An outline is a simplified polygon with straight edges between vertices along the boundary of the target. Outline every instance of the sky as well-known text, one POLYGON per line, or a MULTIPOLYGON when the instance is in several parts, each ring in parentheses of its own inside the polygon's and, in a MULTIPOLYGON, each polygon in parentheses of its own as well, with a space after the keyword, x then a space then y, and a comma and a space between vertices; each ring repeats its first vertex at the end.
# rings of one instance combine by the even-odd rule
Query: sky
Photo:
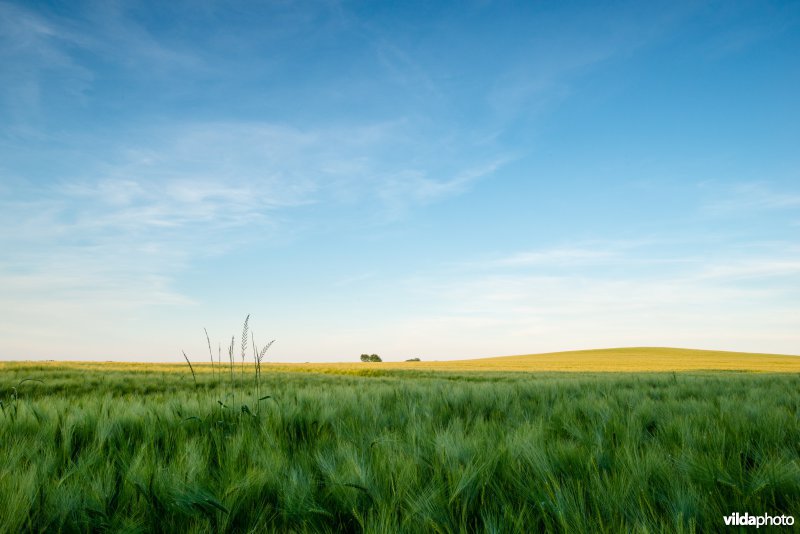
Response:
POLYGON ((181 349, 197 362, 208 357, 204 327, 216 349, 240 334, 246 314, 258 346, 276 338, 267 361, 357 361, 361 353, 378 353, 386 360, 441 360, 621 346, 661 346, 800 354, 800 1, 625 2, 337 2, 98 1, 0 2, 0 359, 183 361, 181 349))

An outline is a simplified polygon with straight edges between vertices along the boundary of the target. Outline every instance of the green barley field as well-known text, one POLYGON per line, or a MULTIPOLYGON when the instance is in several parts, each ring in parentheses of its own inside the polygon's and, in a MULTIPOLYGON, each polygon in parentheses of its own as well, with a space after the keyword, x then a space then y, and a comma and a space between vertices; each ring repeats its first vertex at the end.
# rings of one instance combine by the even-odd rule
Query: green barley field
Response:
POLYGON ((0 532, 542 532, 707 532, 724 530, 723 516, 736 512, 800 517, 800 374, 738 371, 624 372, 568 372, 492 371, 490 364, 471 371, 399 368, 376 363, 322 368, 261 367, 236 357, 232 363, 173 366, 108 364, 0 363, 0 532))

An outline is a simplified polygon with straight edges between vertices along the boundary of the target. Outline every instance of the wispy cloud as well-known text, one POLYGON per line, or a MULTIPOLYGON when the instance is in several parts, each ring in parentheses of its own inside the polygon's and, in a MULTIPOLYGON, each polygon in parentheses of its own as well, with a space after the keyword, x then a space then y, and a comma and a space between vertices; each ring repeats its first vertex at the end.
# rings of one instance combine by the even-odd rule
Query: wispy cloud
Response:
POLYGON ((704 189, 710 189, 715 192, 715 198, 706 203, 705 210, 712 214, 727 214, 758 211, 763 210, 779 210, 800 208, 800 192, 789 190, 779 190, 764 182, 751 182, 722 186, 712 183, 703 184, 704 189))
POLYGON ((744 280, 769 279, 781 279, 787 277, 800 277, 800 255, 771 258, 742 259, 727 263, 706 265, 697 275, 698 280, 710 280, 732 282, 744 280))
MULTIPOLYGON (((0 244, 16 253, 0 265, 0 291, 38 303, 70 302, 82 297, 86 302, 133 306, 191 303, 191 299, 173 288, 173 282, 185 266, 202 257, 216 255, 257 240, 285 239, 300 228, 294 210, 317 205, 319 210, 345 210, 353 203, 364 204, 384 225, 386 212, 397 218, 414 208, 460 193, 501 166, 501 160, 467 169, 452 168, 452 175, 433 178, 422 167, 404 170, 380 159, 408 134, 396 123, 305 129, 259 122, 216 122, 163 125, 146 136, 63 170, 56 181, 11 190, 0 203, 0 244)), ((322 224, 323 220, 303 224, 322 224)))
POLYGON ((429 73, 406 51, 396 44, 388 41, 387 37, 378 37, 374 29, 370 30, 373 35, 375 52, 381 64, 387 73, 391 81, 425 98, 440 101, 446 98, 442 90, 429 73))
POLYGON ((632 263, 639 267, 665 265, 698 262, 698 258, 674 258, 660 249, 671 242, 667 238, 643 237, 638 239, 598 240, 578 241, 572 243, 543 247, 491 256, 478 261, 460 263, 453 265, 465 272, 472 270, 479 271, 505 272, 516 271, 545 272, 568 268, 572 270, 588 268, 611 267, 632 263))
POLYGON ((677 4, 648 13, 634 9, 620 9, 607 6, 595 9, 584 9, 566 25, 550 20, 545 13, 537 17, 538 27, 525 33, 526 39, 510 52, 516 59, 498 73, 487 93, 487 103, 502 121, 517 120, 522 117, 544 113, 558 106, 575 92, 579 78, 606 63, 627 58, 668 34, 675 22, 689 16, 691 9, 677 4), (615 17, 600 16, 600 9, 608 15, 608 10, 615 11, 615 17))
POLYGON ((88 46, 88 40, 77 32, 17 5, 1 2, 0 7, 0 62, 3 66, 2 83, 0 90, 0 113, 6 117, 2 134, 29 137, 40 137, 44 135, 39 125, 46 118, 42 105, 52 87, 57 87, 58 92, 70 98, 74 104, 83 102, 85 92, 94 78, 93 72, 74 59, 70 51, 88 46))
POLYGON ((584 265, 591 264, 595 265, 602 261, 613 258, 616 254, 608 250, 603 250, 579 248, 555 248, 548 250, 516 253, 510 256, 489 262, 489 265, 497 267, 522 267, 568 265, 584 265))
POLYGON ((797 11, 791 3, 783 5, 777 4, 771 5, 769 9, 760 10, 755 18, 752 12, 748 12, 744 4, 726 3, 717 12, 719 17, 730 21, 747 17, 747 24, 741 25, 734 25, 708 35, 703 51, 711 58, 715 60, 728 57, 797 27, 800 20, 797 11))
POLYGON ((225 212, 251 214, 258 210, 285 208, 320 202, 379 202, 379 208, 425 204, 463 192, 477 181, 491 175, 507 162, 507 158, 496 158, 487 162, 465 156, 463 166, 439 167, 440 173, 433 177, 428 160, 404 161, 393 153, 413 151, 413 126, 402 122, 391 121, 383 123, 303 128, 259 122, 223 122, 179 124, 160 128, 154 139, 144 146, 126 148, 119 161, 97 171, 114 178, 87 186, 71 186, 73 192, 93 192, 107 201, 129 200, 134 197, 162 198, 164 204, 174 203, 176 218, 181 213, 211 218, 224 217, 225 212), (218 203, 226 208, 214 211, 218 203))
POLYGON ((395 219, 407 213, 408 209, 417 205, 426 205, 448 197, 463 193, 480 180, 490 177, 511 159, 504 157, 469 168, 457 170, 450 176, 433 176, 423 168, 406 170, 379 177, 377 195, 386 210, 383 214, 388 218, 395 219))
MULTIPOLYGON (((0 2, 0 63, 3 69, 0 91, 0 111, 6 120, 0 135, 16 139, 51 139, 57 136, 53 123, 55 117, 83 115, 84 127, 95 121, 93 113, 99 102, 97 95, 105 93, 107 84, 123 83, 130 94, 142 90, 140 84, 147 80, 147 90, 152 98, 171 95, 174 87, 182 87, 187 75, 208 75, 209 67, 200 54, 177 39, 167 40, 154 34, 127 12, 124 3, 108 2, 85 4, 79 2, 72 6, 69 15, 18 3, 0 2)), ((101 113, 109 113, 108 106, 101 113)))

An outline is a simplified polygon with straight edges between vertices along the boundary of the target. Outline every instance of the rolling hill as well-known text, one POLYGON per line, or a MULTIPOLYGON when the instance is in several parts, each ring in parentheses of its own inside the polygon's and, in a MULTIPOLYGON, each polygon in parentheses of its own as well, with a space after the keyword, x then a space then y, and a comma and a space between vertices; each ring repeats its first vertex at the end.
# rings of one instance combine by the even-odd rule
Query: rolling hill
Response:
MULTIPOLYGON (((388 370, 451 371, 592 372, 647 372, 702 371, 800 372, 800 356, 656 347, 634 347, 585 350, 443 361, 401 362, 391 361, 379 363, 347 362, 323 363, 277 363, 264 362, 263 371, 285 371, 357 374, 368 374, 373 371, 388 370)), ((0 366, 65 367, 100 368, 108 370, 146 370, 156 367, 162 372, 187 371, 185 363, 82 362, 49 361, 45 362, 0 362, 0 366)), ((195 357, 193 363, 196 371, 200 373, 210 372, 212 366, 195 357)), ((250 371, 251 364, 245 364, 246 372, 250 371)), ((240 363, 236 360, 235 367, 238 373, 240 363)), ((223 360, 222 364, 226 369, 229 363, 223 360)))

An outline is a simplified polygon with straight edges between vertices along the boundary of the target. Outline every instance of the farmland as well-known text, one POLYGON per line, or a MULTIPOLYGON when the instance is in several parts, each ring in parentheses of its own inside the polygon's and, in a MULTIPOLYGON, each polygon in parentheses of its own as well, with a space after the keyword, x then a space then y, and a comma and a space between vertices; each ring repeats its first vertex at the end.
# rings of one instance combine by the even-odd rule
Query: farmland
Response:
POLYGON ((733 512, 800 516, 800 370, 793 357, 651 349, 624 349, 452 362, 264 365, 257 383, 253 363, 226 365, 181 365, 26 362, 0 363, 0 444, 0 531, 111 532, 470 532, 601 531, 697 532, 723 529, 722 517, 733 512))
MULTIPOLYGON (((529 372, 650 372, 696 371, 796 372, 800 372, 800 357, 787 355, 649 347, 624 348, 587 350, 445 361, 387 361, 378 365, 359 362, 315 363, 263 363, 264 372, 307 372, 331 374, 374 375, 391 370, 470 372, 474 371, 485 372, 520 371, 529 372)), ((165 373, 173 372, 186 373, 188 369, 183 361, 178 360, 172 364, 154 364, 130 362, 60 362, 52 361, 23 363, 19 362, 0 362, 0 369, 10 369, 23 366, 38 370, 59 369, 150 372, 165 373)), ((194 370, 200 373, 210 373, 214 370, 208 361, 194 359, 194 370)), ((223 367, 229 365, 225 354, 221 363, 223 367)))

